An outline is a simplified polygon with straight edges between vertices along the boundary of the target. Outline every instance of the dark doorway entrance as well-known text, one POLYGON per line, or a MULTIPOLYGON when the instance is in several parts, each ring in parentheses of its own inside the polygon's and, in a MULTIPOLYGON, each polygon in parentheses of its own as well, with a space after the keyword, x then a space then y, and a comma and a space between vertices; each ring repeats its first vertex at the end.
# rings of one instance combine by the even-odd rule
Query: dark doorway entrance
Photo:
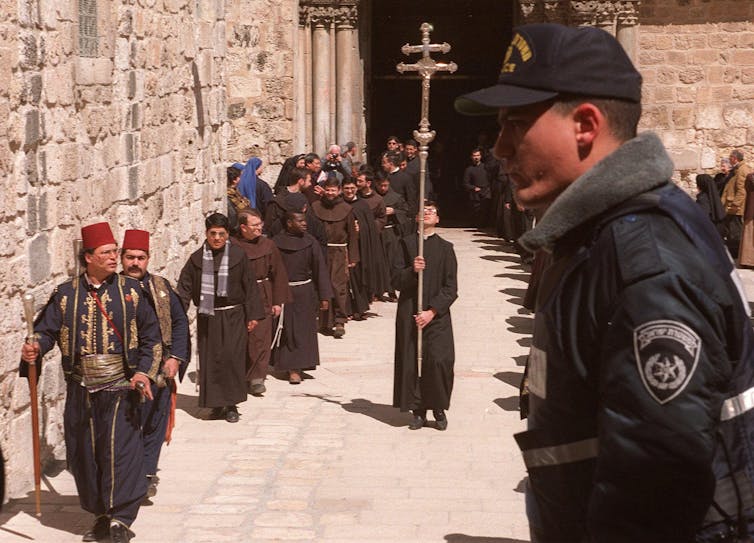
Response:
MULTIPOLYGON (((420 55, 403 56, 400 49, 405 43, 419 44, 421 39, 419 28, 424 21, 433 25, 432 43, 449 42, 453 48, 449 54, 432 54, 439 61, 454 61, 460 66, 456 74, 441 73, 432 79, 430 107, 431 128, 437 131, 437 137, 430 147, 430 162, 441 178, 435 180, 444 202, 464 202, 464 196, 458 189, 463 170, 468 163, 471 149, 477 145, 478 133, 486 130, 493 138, 498 127, 494 118, 470 118, 457 114, 453 108, 454 99, 463 93, 494 84, 497 78, 505 50, 510 42, 515 0, 373 0, 371 8, 371 52, 367 104, 367 131, 370 161, 374 161, 385 148, 386 139, 393 134, 404 141, 409 138, 418 125, 421 109, 421 87, 418 74, 397 74, 395 67, 399 62, 415 62, 420 55)), ((460 214, 461 209, 455 205, 450 210, 446 204, 444 217, 460 214)))

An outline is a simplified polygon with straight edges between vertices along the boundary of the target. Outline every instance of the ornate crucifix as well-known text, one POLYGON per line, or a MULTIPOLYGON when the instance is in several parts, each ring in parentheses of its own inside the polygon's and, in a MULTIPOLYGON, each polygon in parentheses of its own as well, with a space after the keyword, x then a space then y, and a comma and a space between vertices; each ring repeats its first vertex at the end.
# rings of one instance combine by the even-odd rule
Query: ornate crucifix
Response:
MULTIPOLYGON (((419 27, 422 34, 422 45, 404 45, 400 51, 407 56, 413 53, 421 53, 423 57, 413 64, 400 63, 395 67, 399 73, 412 72, 418 72, 422 77, 422 90, 421 117, 418 130, 413 131, 414 138, 419 145, 420 173, 420 183, 418 196, 419 210, 418 255, 424 257, 424 225, 421 219, 425 196, 426 170, 429 143, 434 140, 436 133, 430 130, 429 113, 430 81, 435 72, 447 72, 452 73, 457 70, 457 65, 453 62, 448 63, 436 62, 429 54, 433 52, 449 53, 451 46, 446 42, 439 44, 431 44, 430 33, 434 28, 426 22, 419 27)), ((417 325, 417 349, 418 377, 421 377, 422 367, 422 330, 417 325)), ((417 312, 422 312, 423 286, 423 273, 421 269, 418 273, 417 302, 417 312)))

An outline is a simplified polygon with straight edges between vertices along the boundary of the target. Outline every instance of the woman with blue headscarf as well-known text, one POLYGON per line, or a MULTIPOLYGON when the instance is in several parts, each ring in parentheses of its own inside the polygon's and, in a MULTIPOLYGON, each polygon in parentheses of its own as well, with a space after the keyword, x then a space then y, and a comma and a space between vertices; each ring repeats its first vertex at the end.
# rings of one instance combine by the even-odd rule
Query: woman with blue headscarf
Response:
POLYGON ((273 198, 272 191, 267 183, 258 177, 262 169, 262 160, 257 157, 252 157, 248 161, 243 169, 238 187, 238 189, 244 197, 248 198, 252 207, 264 213, 266 206, 273 198))

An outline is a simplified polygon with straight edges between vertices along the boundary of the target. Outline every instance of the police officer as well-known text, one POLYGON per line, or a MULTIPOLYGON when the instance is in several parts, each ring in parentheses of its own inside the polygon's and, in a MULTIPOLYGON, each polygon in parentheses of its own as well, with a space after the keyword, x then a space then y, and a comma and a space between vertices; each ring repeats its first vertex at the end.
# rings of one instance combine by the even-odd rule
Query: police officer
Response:
POLYGON ((544 214, 536 227, 519 240, 529 249, 552 252, 552 262, 542 276, 536 306, 533 342, 529 359, 530 412, 527 431, 516 436, 528 470, 527 510, 533 542, 605 542, 740 541, 752 533, 752 460, 754 339, 735 271, 712 225, 690 198, 670 181, 674 166, 658 137, 650 132, 635 135, 641 111, 641 77, 617 41, 605 31, 593 27, 571 28, 550 24, 519 26, 506 53, 498 85, 459 97, 455 107, 466 114, 496 112, 501 128, 495 148, 496 157, 505 160, 518 204, 544 214))

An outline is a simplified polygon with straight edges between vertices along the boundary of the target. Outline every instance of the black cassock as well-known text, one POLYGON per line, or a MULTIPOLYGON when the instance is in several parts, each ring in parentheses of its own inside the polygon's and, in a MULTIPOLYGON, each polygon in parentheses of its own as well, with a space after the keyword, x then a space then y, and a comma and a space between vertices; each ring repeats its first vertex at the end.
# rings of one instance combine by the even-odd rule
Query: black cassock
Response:
POLYGON ((361 197, 351 201, 343 200, 351 206, 354 218, 358 221, 359 229, 359 245, 360 261, 351 271, 349 276, 350 298, 352 313, 364 314, 369 308, 370 302, 370 293, 380 295, 387 290, 387 286, 383 280, 384 275, 384 250, 375 225, 374 215, 368 204, 361 197))
POLYGON ((319 357, 317 333, 317 317, 320 300, 329 300, 333 295, 328 269, 318 242, 314 237, 305 232, 302 236, 296 236, 284 231, 275 236, 273 240, 280 251, 288 276, 293 302, 284 304, 283 311, 283 328, 278 345, 273 348, 271 363, 277 371, 312 369, 319 364, 319 357))
POLYGON ((454 347, 450 307, 457 297, 457 263, 452 244, 435 234, 427 238, 424 243, 424 255, 426 266, 423 275, 423 310, 434 308, 438 313, 423 330, 423 347, 422 376, 417 383, 417 329, 414 318, 417 308, 417 273, 413 271, 413 261, 418 253, 418 236, 414 234, 401 238, 394 256, 391 276, 393 288, 400 291, 396 319, 394 383, 393 406, 405 411, 416 409, 448 409, 453 385, 454 347))

